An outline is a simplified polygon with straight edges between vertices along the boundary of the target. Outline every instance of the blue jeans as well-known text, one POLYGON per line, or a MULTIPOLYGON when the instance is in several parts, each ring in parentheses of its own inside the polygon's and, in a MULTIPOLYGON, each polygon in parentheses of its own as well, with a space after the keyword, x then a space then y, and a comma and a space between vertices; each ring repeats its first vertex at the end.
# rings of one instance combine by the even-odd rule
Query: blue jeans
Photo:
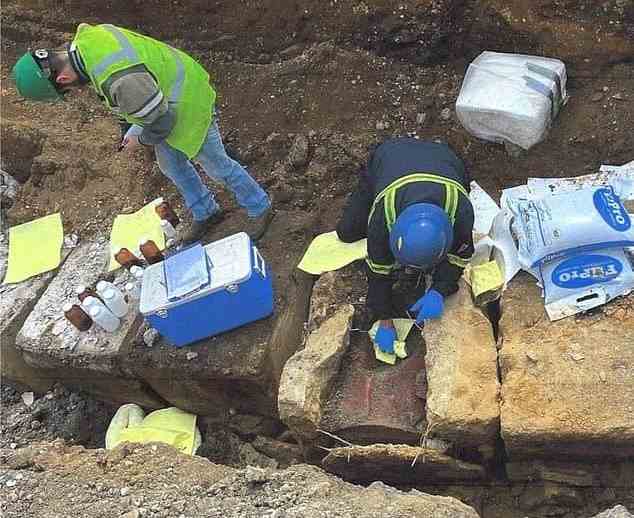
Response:
MULTIPOLYGON (((223 145, 215 115, 206 138, 198 154, 192 160, 200 165, 210 178, 226 187, 232 192, 240 206, 245 208, 249 217, 256 218, 265 212, 271 205, 268 195, 238 162, 228 156, 223 145)), ((213 195, 204 184, 192 163, 184 153, 163 142, 154 147, 160 169, 175 185, 185 200, 187 207, 191 210, 194 220, 199 221, 206 219, 221 209, 213 195)))

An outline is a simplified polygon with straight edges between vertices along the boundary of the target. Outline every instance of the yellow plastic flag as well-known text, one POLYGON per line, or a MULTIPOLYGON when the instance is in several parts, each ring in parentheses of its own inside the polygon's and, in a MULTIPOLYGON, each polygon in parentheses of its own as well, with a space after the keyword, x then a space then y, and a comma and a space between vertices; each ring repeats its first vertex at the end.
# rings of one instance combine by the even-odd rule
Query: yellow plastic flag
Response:
POLYGON ((9 233, 9 243, 8 266, 4 284, 18 283, 31 277, 57 268, 61 261, 61 249, 63 242, 63 227, 60 213, 56 213, 10 228, 9 233))
POLYGON ((115 261, 114 256, 120 249, 124 247, 134 253, 138 253, 139 243, 140 239, 146 237, 154 241, 160 250, 165 249, 165 239, 164 234, 160 226, 160 217, 156 214, 155 207, 159 201, 158 199, 149 203, 133 214, 119 215, 114 220, 111 232, 110 241, 110 254, 109 271, 117 270, 121 265, 115 261))
POLYGON ((472 291, 476 304, 479 305, 489 302, 498 298, 504 285, 504 279, 501 271, 496 261, 490 261, 486 263, 478 265, 470 265, 468 278, 470 282, 472 291))
POLYGON ((337 270, 356 260, 362 259, 367 256, 367 239, 363 239, 352 243, 345 243, 338 238, 336 231, 322 234, 313 239, 298 266, 298 268, 310 274, 319 275, 325 272, 337 270))

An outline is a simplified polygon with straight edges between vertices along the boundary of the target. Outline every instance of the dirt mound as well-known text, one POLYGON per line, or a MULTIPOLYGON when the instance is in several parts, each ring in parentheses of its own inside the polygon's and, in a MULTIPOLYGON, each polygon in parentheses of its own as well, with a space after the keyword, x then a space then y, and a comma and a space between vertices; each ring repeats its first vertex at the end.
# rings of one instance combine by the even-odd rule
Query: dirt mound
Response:
MULTIPOLYGON (((634 129, 634 121, 626 107, 634 85, 634 75, 628 61, 634 53, 634 40, 628 36, 629 2, 618 1, 595 4, 554 0, 499 2, 452 0, 385 2, 266 1, 236 9, 234 2, 186 2, 174 12, 159 1, 113 1, 102 3, 68 0, 43 8, 40 2, 15 1, 3 6, 2 121, 3 165, 24 184, 19 200, 9 213, 10 225, 60 210, 67 230, 80 230, 84 235, 107 229, 116 213, 130 211, 163 194, 183 212, 180 196, 142 151, 132 157, 117 153, 118 127, 89 90, 53 106, 20 101, 7 77, 13 60, 28 47, 59 45, 70 38, 78 22, 111 22, 135 28, 188 50, 210 69, 218 89, 221 128, 232 151, 274 195, 280 207, 321 214, 323 227, 331 229, 346 195, 356 182, 355 172, 371 145, 392 134, 447 139, 465 158, 475 179, 492 191, 514 184, 531 175, 570 176, 595 170, 600 162, 621 163, 631 159, 627 138, 634 129), (451 111, 468 61, 484 49, 544 54, 562 58, 569 66, 572 97, 545 143, 511 163, 502 148, 475 140, 465 133, 451 111), (308 141, 306 160, 291 167, 281 167, 298 134, 308 141)), ((236 207, 221 189, 220 202, 231 211, 236 207)))
POLYGON ((11 452, 0 451, 1 460, 7 469, 0 493, 4 498, 0 508, 7 518, 50 517, 62 515, 71 518, 123 516, 127 518, 137 518, 145 516, 207 518, 213 517, 260 518, 264 517, 315 518, 354 516, 361 518, 433 517, 476 518, 477 512, 453 498, 432 496, 416 491, 405 493, 377 482, 367 489, 344 482, 313 466, 299 465, 280 472, 250 467, 242 471, 214 464, 204 459, 184 455, 162 444, 142 446, 125 444, 110 452, 102 450, 85 450, 81 447, 67 447, 60 441, 11 452))

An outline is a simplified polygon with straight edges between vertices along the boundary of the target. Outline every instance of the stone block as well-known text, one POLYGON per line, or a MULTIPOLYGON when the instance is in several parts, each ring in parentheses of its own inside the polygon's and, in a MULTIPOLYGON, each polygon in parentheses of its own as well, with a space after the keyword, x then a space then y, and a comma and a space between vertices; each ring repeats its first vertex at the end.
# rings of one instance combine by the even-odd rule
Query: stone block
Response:
MULTIPOLYGON (((91 372, 107 374, 120 374, 117 359, 131 347, 131 341, 141 320, 137 307, 132 307, 126 316, 122 317, 120 327, 113 333, 106 332, 94 324, 87 332, 80 332, 65 319, 62 310, 64 303, 77 300, 74 291, 77 285, 92 286, 103 276, 107 266, 109 245, 104 239, 79 244, 71 253, 38 301, 21 328, 16 339, 16 345, 30 365, 41 368, 74 367, 91 372)), ((130 275, 125 271, 117 270, 114 283, 118 285, 124 284, 130 275)))
MULTIPOLYGON (((152 393, 143 382, 129 375, 120 368, 121 358, 129 353, 131 341, 141 320, 135 307, 122 320, 121 326, 115 333, 107 333, 94 325, 86 332, 81 333, 65 319, 62 309, 64 303, 75 299, 75 287, 80 284, 93 285, 105 271, 107 261, 108 243, 103 239, 83 243, 72 250, 53 278, 39 292, 31 302, 30 312, 24 321, 15 339, 16 350, 24 359, 29 367, 37 372, 44 372, 50 382, 59 381, 72 388, 89 392, 98 398, 117 403, 135 402, 148 408, 157 408, 165 406, 165 402, 152 393)), ((115 284, 122 284, 128 276, 127 272, 117 271, 115 284)))
POLYGON ((360 483, 367 483, 378 479, 386 483, 411 485, 420 484, 433 485, 437 484, 478 482, 486 478, 485 470, 481 466, 458 460, 437 451, 413 446, 388 444, 377 444, 369 446, 352 446, 332 449, 322 462, 323 467, 328 471, 336 474, 348 481, 360 483))
POLYGON ((513 460, 535 456, 561 458, 573 457, 587 461, 604 457, 626 457, 634 455, 634 310, 634 297, 617 299, 590 314, 550 322, 545 313, 539 288, 532 277, 525 274, 516 277, 510 284, 502 299, 503 314, 501 325, 503 343, 500 353, 502 384, 501 431, 509 457, 513 460))
MULTIPOLYGON (((20 351, 16 349, 15 344, 16 336, 26 319, 49 284, 57 273, 57 269, 31 278, 19 283, 0 286, 0 328, 1 366, 2 378, 10 380, 24 384, 39 392, 44 392, 53 385, 56 380, 55 372, 48 369, 34 367, 26 363, 20 351)), ((0 270, 5 273, 7 254, 0 250, 0 270)), ((71 250, 63 249, 62 254, 62 263, 68 256, 71 250)))
POLYGON ((426 414, 430 436, 442 438, 462 447, 477 447, 494 444, 499 428, 499 385, 497 371, 497 351, 490 322, 472 302, 469 287, 461 280, 459 291, 446 299, 446 306, 442 319, 425 321, 424 333, 426 348, 425 363, 427 378, 427 395, 426 414))
POLYGON ((327 398, 333 387, 333 380, 338 371, 342 357, 349 345, 349 334, 354 308, 350 305, 343 305, 328 319, 309 335, 304 349, 294 354, 285 365, 282 375, 278 399, 279 414, 281 419, 297 436, 308 439, 315 438, 320 424, 327 398))

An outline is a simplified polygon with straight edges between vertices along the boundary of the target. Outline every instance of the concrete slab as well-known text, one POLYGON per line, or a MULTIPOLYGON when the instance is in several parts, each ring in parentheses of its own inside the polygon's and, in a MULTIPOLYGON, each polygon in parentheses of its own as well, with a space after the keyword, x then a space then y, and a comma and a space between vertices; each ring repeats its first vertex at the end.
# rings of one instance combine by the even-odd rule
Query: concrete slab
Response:
MULTIPOLYGON (((80 332, 65 319, 62 310, 63 303, 76 300, 74 289, 80 284, 91 286, 104 277, 108 259, 108 241, 103 239, 78 244, 40 298, 20 330, 16 339, 16 344, 28 363, 39 368, 74 367, 107 374, 116 374, 120 372, 116 359, 130 348, 130 341, 141 321, 137 308, 131 308, 127 315, 121 319, 121 325, 114 333, 108 333, 94 324, 87 332, 80 332)), ((115 275, 114 284, 123 285, 129 278, 128 271, 118 270, 115 275)))
POLYGON ((499 385, 497 371, 497 351, 490 322, 472 302, 469 288, 462 280, 459 292, 447 298, 443 318, 425 322, 424 333, 426 345, 425 365, 427 376, 427 395, 426 416, 429 428, 429 436, 449 441, 461 447, 487 447, 491 451, 499 430, 499 385))
POLYGON ((409 486, 420 484, 432 485, 436 484, 480 482, 486 478, 485 470, 480 466, 455 459, 435 450, 403 445, 377 444, 370 446, 356 446, 335 448, 323 459, 322 465, 327 471, 334 473, 351 482, 365 483, 377 480, 391 484, 405 484, 409 486))
MULTIPOLYGON (((116 333, 107 333, 94 325, 87 332, 81 333, 66 320, 61 309, 65 301, 75 299, 74 289, 78 284, 92 285, 104 274, 107 260, 107 240, 99 240, 82 243, 73 249, 54 277, 36 293, 32 289, 27 293, 34 296, 28 314, 15 338, 15 349, 31 369, 31 373, 44 372, 46 384, 59 380, 67 386, 89 392, 101 399, 118 403, 134 402, 149 408, 159 408, 165 406, 165 402, 158 397, 141 381, 130 376, 120 368, 121 358, 129 353, 132 339, 141 320, 136 309, 131 309, 116 333)), ((124 283, 128 272, 118 271, 115 280, 116 284, 124 283)))
POLYGON ((322 421, 322 428, 356 444, 369 444, 383 442, 390 443, 418 444, 426 427, 425 416, 425 401, 418 396, 425 396, 419 385, 424 383, 424 355, 423 344, 420 334, 413 329, 408 339, 408 347, 409 357, 404 360, 400 360, 393 366, 382 364, 375 359, 367 334, 353 333, 349 352, 343 361, 322 421))
POLYGON ((510 283, 502 301, 503 313, 501 324, 503 343, 500 353, 502 385, 501 431, 509 457, 514 460, 536 456, 559 458, 573 457, 580 459, 627 457, 634 455, 634 336, 634 296, 615 300, 591 314, 550 322, 544 311, 540 290, 529 275, 520 275, 510 283))

